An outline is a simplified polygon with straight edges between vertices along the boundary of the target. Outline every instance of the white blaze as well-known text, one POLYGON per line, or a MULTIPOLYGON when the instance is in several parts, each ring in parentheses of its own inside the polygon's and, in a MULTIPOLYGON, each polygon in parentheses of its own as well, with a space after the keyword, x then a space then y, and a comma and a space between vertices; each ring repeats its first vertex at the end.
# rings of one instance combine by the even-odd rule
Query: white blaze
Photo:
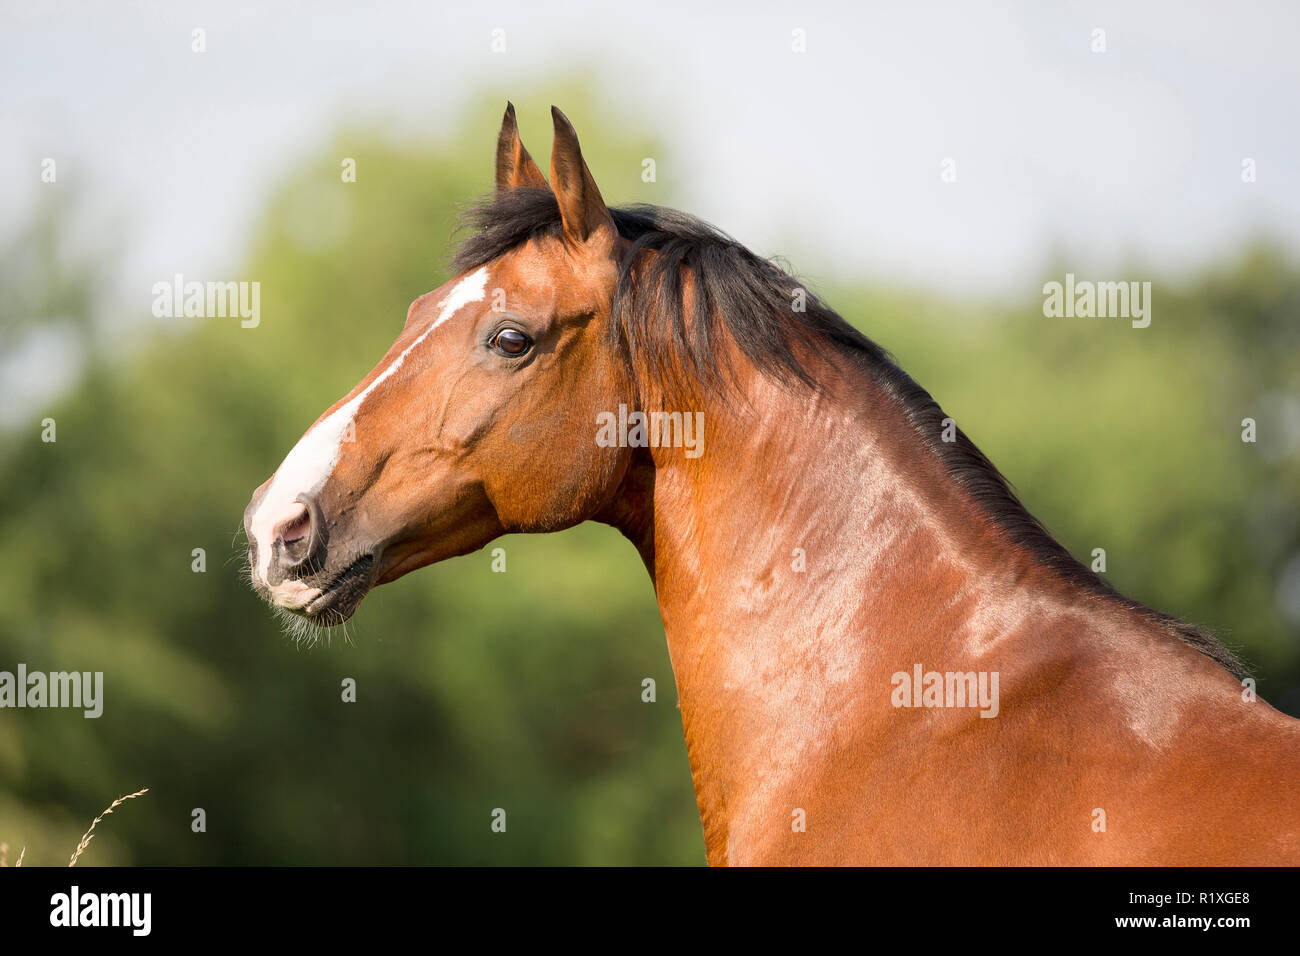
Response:
MULTIPOLYGON (((466 305, 483 299, 486 293, 487 269, 481 268, 460 281, 439 304, 440 311, 429 327, 365 388, 306 433, 293 448, 282 463, 251 521, 251 531, 258 545, 258 572, 263 582, 267 584, 275 527, 283 518, 293 514, 296 496, 316 493, 324 484, 338 462, 343 437, 360 407, 371 393, 402 366, 407 356, 437 328, 466 305)), ((274 590, 285 589, 285 598, 302 600, 296 589, 285 584, 274 590)))

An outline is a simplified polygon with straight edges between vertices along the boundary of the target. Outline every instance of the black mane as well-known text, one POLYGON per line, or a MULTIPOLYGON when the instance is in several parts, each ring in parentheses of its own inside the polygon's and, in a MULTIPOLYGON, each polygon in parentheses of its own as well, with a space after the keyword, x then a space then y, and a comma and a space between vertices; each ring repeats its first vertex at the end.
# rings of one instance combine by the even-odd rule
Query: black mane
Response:
MULTIPOLYGON (((715 227, 685 213, 649 204, 609 209, 620 235, 631 244, 621 268, 613 305, 616 329, 624 338, 637 368, 657 369, 666 380, 688 369, 707 383, 725 388, 730 379, 710 345, 710 338, 725 332, 758 369, 783 381, 819 387, 797 358, 792 343, 795 333, 852 354, 908 417, 923 445, 944 464, 953 478, 1015 543, 1070 582, 1138 612, 1240 678, 1248 673, 1243 663, 1208 632, 1125 597, 1071 555, 1023 506, 1006 479, 959 428, 952 441, 942 441, 946 415, 932 397, 896 364, 888 352, 858 331, 774 262, 758 256, 715 227), (792 306, 798 290, 803 293, 802 311, 792 306), (684 294, 683 275, 690 276, 691 295, 684 294)), ((531 239, 560 236, 562 225, 558 205, 550 189, 520 188, 498 193, 467 211, 462 222, 473 230, 454 255, 452 266, 456 272, 469 271, 489 263, 531 239)))

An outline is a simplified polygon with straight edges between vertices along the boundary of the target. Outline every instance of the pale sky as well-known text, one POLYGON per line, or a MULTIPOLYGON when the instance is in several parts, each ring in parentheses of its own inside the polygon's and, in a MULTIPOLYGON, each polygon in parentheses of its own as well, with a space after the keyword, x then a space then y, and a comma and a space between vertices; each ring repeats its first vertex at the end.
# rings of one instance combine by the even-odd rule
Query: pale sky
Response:
MULTIPOLYGON (((281 175, 322 146, 339 124, 379 120, 400 135, 429 134, 450 126, 476 93, 591 70, 610 109, 667 141, 677 204, 712 221, 765 255, 785 254, 800 273, 816 280, 877 280, 958 294, 1035 298, 1058 249, 1079 274, 1107 277, 1136 260, 1167 273, 1223 257, 1261 230, 1300 246, 1300 6, 1287 2, 863 3, 836 0, 775 4, 533 0, 421 3, 63 3, 30 1, 0 11, 0 200, 11 224, 38 194, 40 158, 57 157, 61 183, 81 184, 94 208, 113 216, 124 258, 123 287, 139 288, 173 275, 233 277, 260 207, 281 175), (190 52, 191 29, 207 30, 207 53, 190 52), (495 27, 506 30, 507 52, 489 50, 495 27), (794 29, 806 30, 807 53, 791 51, 794 29), (1241 182, 1244 158, 1256 161, 1257 182, 1241 182), (1106 52, 1091 52, 1094 28, 1105 30, 1106 52), (956 183, 941 181, 944 160, 955 161, 956 183)), ((489 157, 485 143, 465 145, 489 157)))

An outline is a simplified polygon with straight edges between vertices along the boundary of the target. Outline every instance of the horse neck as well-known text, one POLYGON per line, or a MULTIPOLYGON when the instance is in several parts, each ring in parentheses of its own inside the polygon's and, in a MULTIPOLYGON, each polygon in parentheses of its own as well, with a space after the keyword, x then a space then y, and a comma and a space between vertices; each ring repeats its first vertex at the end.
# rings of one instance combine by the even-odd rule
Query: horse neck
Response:
POLYGON ((655 449, 653 470, 630 478, 618 524, 638 544, 654 579, 679 695, 685 733, 711 861, 718 862, 742 842, 747 819, 773 819, 761 806, 775 797, 788 775, 814 773, 831 740, 865 732, 888 717, 891 675, 919 664, 942 671, 980 669, 974 659, 1031 616, 1039 619, 1055 588, 1064 614, 1072 599, 1037 563, 1013 548, 992 521, 968 499, 882 387, 850 361, 825 360, 816 373, 825 390, 782 386, 754 372, 742 389, 748 402, 705 402, 705 453, 692 461, 678 449, 655 449), (1013 606, 1012 585, 1040 576, 1033 608, 1013 606))

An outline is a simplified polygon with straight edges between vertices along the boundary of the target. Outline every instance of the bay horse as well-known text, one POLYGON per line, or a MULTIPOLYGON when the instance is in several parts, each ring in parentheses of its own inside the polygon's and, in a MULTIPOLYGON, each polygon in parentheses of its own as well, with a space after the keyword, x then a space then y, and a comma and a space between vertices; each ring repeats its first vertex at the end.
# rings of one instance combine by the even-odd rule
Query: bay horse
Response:
POLYGON ((1124 597, 1073 557, 1027 511, 992 464, 891 357, 780 268, 694 217, 658 207, 607 208, 568 120, 556 108, 549 183, 522 143, 508 105, 496 147, 496 192, 469 214, 474 231, 457 251, 453 279, 410 305, 403 330, 379 364, 310 427, 244 511, 253 588, 274 606, 324 628, 348 620, 369 590, 425 565, 477 550, 503 533, 559 531, 590 519, 616 527, 639 551, 654 583, 675 677, 692 776, 710 864, 1294 864, 1300 861, 1300 724, 1256 698, 1237 658, 1204 631, 1124 597), (679 420, 702 423, 694 455, 680 440, 679 420))

